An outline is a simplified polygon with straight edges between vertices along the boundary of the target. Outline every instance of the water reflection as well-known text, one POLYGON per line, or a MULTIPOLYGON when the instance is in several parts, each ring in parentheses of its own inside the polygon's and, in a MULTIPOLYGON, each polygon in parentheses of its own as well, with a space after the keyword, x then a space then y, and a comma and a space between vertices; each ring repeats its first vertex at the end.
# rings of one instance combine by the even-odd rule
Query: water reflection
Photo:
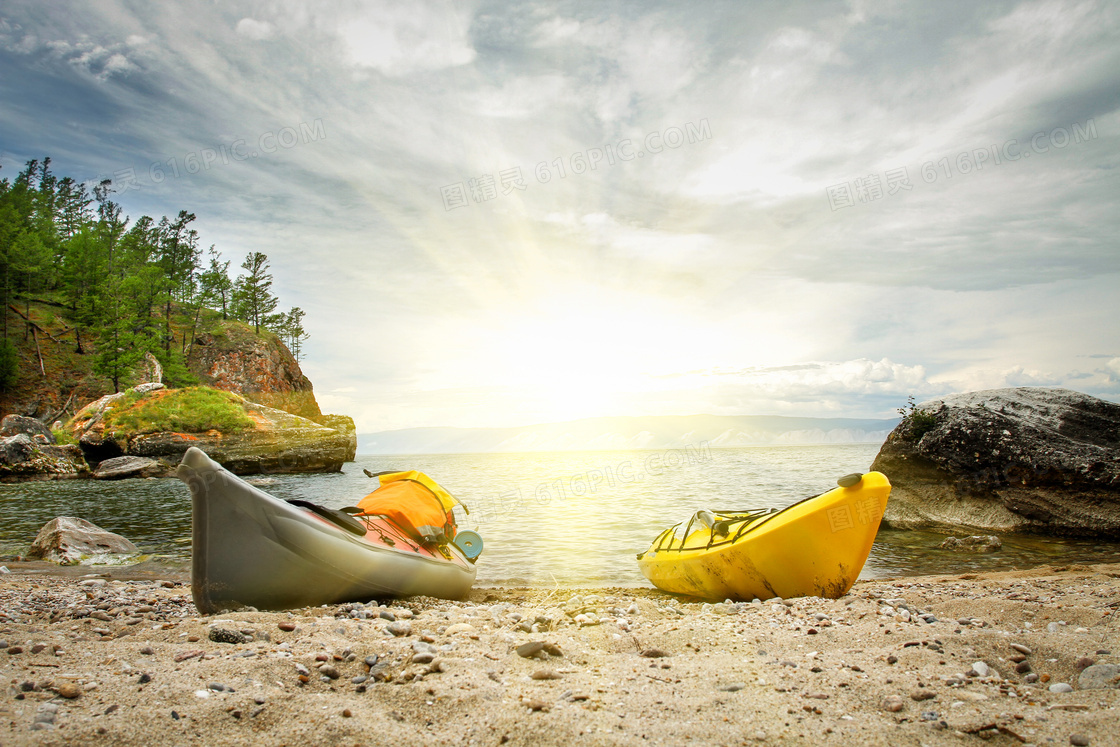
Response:
MULTIPOLYGON (((340 475, 271 475, 261 487, 279 498, 300 498, 336 507, 354 504, 374 486, 361 470, 419 469, 429 473, 472 509, 459 523, 483 534, 487 548, 478 566, 479 584, 593 586, 647 586, 634 558, 660 530, 698 509, 778 508, 831 487, 839 475, 866 470, 878 450, 876 445, 859 444, 835 446, 746 448, 721 450, 695 447, 663 452, 602 452, 361 457, 340 475)), ((171 480, 63 481, 0 485, 0 555, 11 556, 25 552, 39 527, 58 515, 78 516, 131 539, 144 553, 181 562, 190 556, 190 494, 180 481, 171 480)), ((883 530, 879 535, 861 578, 1025 568, 1051 563, 1120 561, 1120 544, 1004 534, 1002 551, 978 556, 937 549, 946 535, 929 532, 883 530)))

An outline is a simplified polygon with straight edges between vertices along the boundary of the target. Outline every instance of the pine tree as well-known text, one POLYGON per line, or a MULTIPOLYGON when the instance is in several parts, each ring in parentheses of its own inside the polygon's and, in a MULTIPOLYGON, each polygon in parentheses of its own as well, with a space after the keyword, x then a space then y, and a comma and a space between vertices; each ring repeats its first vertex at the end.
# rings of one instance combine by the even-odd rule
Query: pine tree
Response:
POLYGON ((310 335, 306 331, 302 324, 302 320, 306 314, 300 307, 293 307, 287 315, 286 324, 287 345, 298 363, 301 359, 302 355, 303 343, 309 339, 310 335))
POLYGON ((230 261, 220 262, 221 254, 211 245, 210 250, 210 261, 208 269, 200 274, 199 281, 207 302, 220 304, 223 320, 228 319, 234 285, 228 275, 230 261))
POLYGON ((269 263, 266 255, 259 252, 251 252, 241 266, 248 274, 238 277, 235 293, 236 305, 240 312, 239 317, 254 324, 256 333, 260 334, 260 328, 265 325, 267 316, 277 307, 278 299, 271 294, 272 276, 269 272, 269 263))

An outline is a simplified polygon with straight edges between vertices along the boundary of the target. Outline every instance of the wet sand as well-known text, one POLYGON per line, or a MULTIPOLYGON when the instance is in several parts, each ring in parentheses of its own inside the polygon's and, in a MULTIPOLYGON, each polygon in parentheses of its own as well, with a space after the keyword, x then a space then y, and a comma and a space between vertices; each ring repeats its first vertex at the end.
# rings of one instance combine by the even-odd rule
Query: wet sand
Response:
POLYGON ((0 667, 6 689, 0 699, 0 743, 6 745, 307 744, 644 745, 713 744, 959 745, 985 739, 991 744, 1120 744, 1120 695, 1114 676, 1120 663, 1120 564, 1101 565, 859 582, 846 597, 711 605, 644 589, 476 589, 465 603, 417 597, 381 605, 341 605, 271 613, 244 611, 200 618, 181 571, 109 569, 110 578, 83 577, 95 569, 20 568, 0 576, 0 667))

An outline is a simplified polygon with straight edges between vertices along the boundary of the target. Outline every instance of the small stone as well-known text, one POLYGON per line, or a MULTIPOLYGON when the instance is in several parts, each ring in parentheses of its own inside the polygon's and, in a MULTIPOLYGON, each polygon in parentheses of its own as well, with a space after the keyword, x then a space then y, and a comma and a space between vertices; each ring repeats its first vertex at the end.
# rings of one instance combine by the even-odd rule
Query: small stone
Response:
POLYGON ((376 655, 368 655, 362 662, 369 668, 376 666, 380 658, 376 655))
POLYGON ((427 664, 432 662, 435 658, 434 654, 427 652, 421 652, 413 655, 410 662, 417 664, 427 664))
POLYGON ((898 662, 898 657, 894 655, 889 655, 886 660, 889 665, 892 665, 898 662))
POLYGON ((561 675, 553 670, 547 669, 534 671, 530 676, 532 680, 554 680, 561 679, 561 675))
POLYGON ((467 623, 459 623, 448 626, 445 632, 446 635, 467 634, 473 634, 477 631, 473 626, 467 623))
POLYGON ((1009 644, 1010 648, 1020 653, 1028 656, 1032 654, 1032 650, 1028 647, 1024 645, 1016 643, 1009 644))
POLYGON ((57 686, 56 691, 59 696, 69 699, 74 699, 79 697, 81 693, 81 689, 75 683, 65 682, 57 686))
POLYGON ((23 653, 23 648, 19 646, 9 646, 6 652, 10 655, 18 655, 23 653))
POLYGON ((352 713, 350 709, 344 709, 341 714, 343 718, 348 718, 352 717, 352 713))
POLYGON ((391 622, 385 629, 395 637, 402 637, 412 635, 412 624, 406 621, 399 621, 397 622, 391 622))
POLYGON ((152 681, 152 676, 148 673, 142 673, 138 679, 138 684, 146 684, 152 681))
POLYGON ((1079 734, 1074 734, 1069 737, 1070 744, 1076 747, 1088 747, 1090 744, 1090 740, 1087 736, 1079 734))
POLYGON ((203 650, 184 650, 186 651, 181 651, 175 654, 173 658, 175 662, 181 662, 189 659, 198 657, 203 655, 203 650))
POLYGON ((341 676, 339 672, 333 665, 325 664, 318 669, 318 671, 321 675, 332 680, 337 679, 341 676))
POLYGON ((154 649, 150 646, 144 646, 138 651, 142 655, 154 655, 154 649))
POLYGON ((736 692, 745 688, 746 684, 742 682, 735 682, 719 686, 716 688, 720 691, 729 692, 736 692))
POLYGON ((668 653, 658 648, 651 648, 642 651, 640 655, 646 658, 664 658, 670 656, 668 653))
POLYGON ((902 710, 905 704, 903 698, 896 694, 886 696, 883 700, 882 705, 883 709, 889 712, 898 712, 902 710))
POLYGON ((1054 683, 1049 686, 1049 691, 1053 693, 1066 693, 1073 692, 1072 686, 1067 683, 1054 683))
POLYGON ((1096 663, 1095 659, 1088 657, 1080 657, 1075 663, 1075 669, 1079 672, 1091 666, 1096 663))
POLYGON ((987 677, 990 673, 990 667, 985 662, 977 661, 972 664, 970 671, 975 677, 987 677))
POLYGON ((533 657, 544 649, 545 645, 543 641, 532 641, 521 645, 516 648, 516 653, 523 658, 533 657))
POLYGON ((1023 674, 1031 671, 1031 667, 1030 663, 1026 661, 1018 662, 1015 667, 1015 671, 1020 674, 1023 674))
POLYGON ((545 642, 543 649, 548 655, 556 657, 562 657, 563 653, 559 646, 553 643, 545 642))
POLYGON ((297 626, 296 622, 288 621, 284 621, 277 624, 280 631, 291 632, 296 630, 297 626))
POLYGON ((922 689, 917 689, 910 693, 911 699, 915 701, 923 701, 933 699, 937 697, 933 691, 922 689))
POLYGON ((388 610, 379 610, 379 617, 386 620, 390 622, 396 621, 396 617, 393 613, 388 610))
POLYGON ((208 635, 209 640, 217 643, 242 644, 249 642, 248 638, 238 631, 221 628, 211 628, 208 635))
POLYGON ((1085 668, 1079 676, 1078 682, 1079 688, 1083 690, 1092 689, 1099 689, 1120 688, 1120 665, 1110 664, 1094 664, 1085 668))
POLYGON ((370 678, 366 675, 359 675, 352 678, 351 681, 352 684, 359 685, 364 683, 370 678))
POLYGON ((1047 631, 1051 633, 1057 633, 1064 627, 1064 623, 1058 622, 1050 622, 1047 626, 1047 631))
POLYGON ((212 691, 219 692, 234 692, 233 688, 221 683, 214 682, 208 684, 208 689, 212 691))
POLYGON ((1028 683, 1033 683, 1039 681, 1039 675, 1033 672, 1025 675, 1024 681, 1028 683))

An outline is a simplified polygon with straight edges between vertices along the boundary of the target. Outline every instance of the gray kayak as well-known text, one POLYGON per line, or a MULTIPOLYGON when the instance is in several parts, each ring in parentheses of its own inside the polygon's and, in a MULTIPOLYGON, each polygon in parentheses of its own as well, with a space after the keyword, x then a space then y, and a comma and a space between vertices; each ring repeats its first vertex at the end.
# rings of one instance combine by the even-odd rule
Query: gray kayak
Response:
POLYGON ((451 599, 465 599, 477 575, 473 563, 452 543, 436 551, 394 535, 383 519, 366 520, 369 531, 361 537, 307 509, 276 498, 233 475, 196 447, 186 451, 176 474, 192 492, 192 596, 202 615, 246 607, 274 610, 344 602, 422 595, 451 599))

